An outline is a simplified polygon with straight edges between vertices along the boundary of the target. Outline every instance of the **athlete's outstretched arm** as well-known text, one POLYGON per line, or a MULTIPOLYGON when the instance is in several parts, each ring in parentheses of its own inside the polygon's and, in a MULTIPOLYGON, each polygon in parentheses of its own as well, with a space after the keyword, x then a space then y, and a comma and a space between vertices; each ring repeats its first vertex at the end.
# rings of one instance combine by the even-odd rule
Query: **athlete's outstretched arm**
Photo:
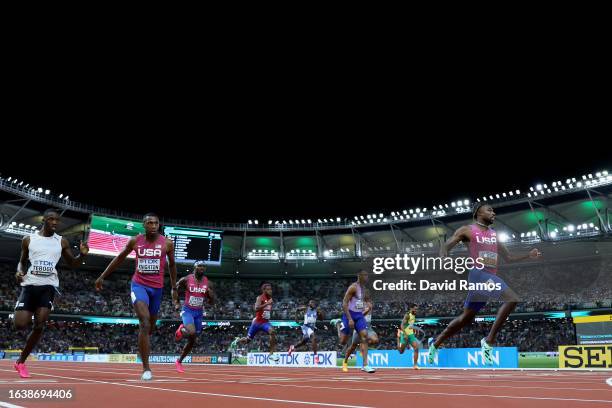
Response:
POLYGON ((87 244, 82 241, 80 243, 80 253, 78 257, 74 257, 70 249, 70 245, 66 238, 62 238, 61 242, 62 248, 62 255, 65 261, 70 267, 74 269, 81 265, 83 258, 89 253, 89 248, 87 244))
POLYGON ((403 318, 400 327, 403 332, 404 330, 407 326, 408 320, 408 313, 406 313, 403 318))
MULTIPOLYGON (((176 290, 177 294, 182 289, 186 288, 187 277, 183 277, 177 282, 176 286, 176 290)), ((176 307, 180 308, 180 302, 177 297, 176 301, 173 300, 175 304, 176 307)))
POLYGON ((29 258, 29 249, 30 237, 26 235, 22 240, 20 259, 17 268, 17 272, 15 276, 17 281, 17 283, 21 283, 25 274, 27 270, 27 262, 29 258))
MULTIPOLYGON (((355 284, 351 284, 347 290, 343 299, 343 300, 342 304, 344 313, 348 320, 350 326, 351 322, 353 322, 348 306, 351 298, 355 295, 356 291, 355 284)), ((353 329, 353 327, 350 328, 353 329)))
POLYGON ((178 301, 178 292, 176 289, 176 283, 177 271, 175 262, 174 251, 174 244, 171 239, 167 238, 166 241, 166 252, 168 259, 168 265, 170 274, 171 292, 172 296, 172 300, 176 302, 178 301))
POLYGON ((508 250, 504 244, 498 242, 498 250, 501 257, 506 263, 511 263, 518 262, 529 259, 536 259, 541 256, 541 252, 536 248, 532 249, 529 253, 522 255, 511 255, 508 250))
POLYGON ((450 250, 456 246, 460 242, 464 242, 469 241, 469 227, 463 226, 456 230, 452 236, 441 246, 439 255, 442 257, 447 257, 450 250))
POLYGON ((113 273, 116 268, 122 263, 129 254, 133 251, 136 244, 136 238, 132 237, 128 242, 125 247, 111 262, 104 271, 98 278, 95 283, 96 290, 99 291, 102 289, 103 280, 113 273))

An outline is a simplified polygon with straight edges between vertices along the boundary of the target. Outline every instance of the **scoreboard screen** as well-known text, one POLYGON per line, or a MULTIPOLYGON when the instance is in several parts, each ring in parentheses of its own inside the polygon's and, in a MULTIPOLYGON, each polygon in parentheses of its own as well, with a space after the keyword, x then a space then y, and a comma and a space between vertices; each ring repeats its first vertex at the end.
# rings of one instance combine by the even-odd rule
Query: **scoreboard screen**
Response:
POLYGON ((574 322, 576 326, 577 343, 586 345, 593 344, 612 344, 612 315, 600 315, 598 316, 591 316, 579 318, 574 318, 574 322))
MULTIPOLYGON (((142 220, 135 220, 114 218, 96 215, 92 215, 90 224, 90 228, 88 242, 91 254, 114 256, 118 255, 123 249, 131 237, 145 232, 142 224, 142 220)), ((134 251, 127 257, 135 258, 135 252, 134 251)))
POLYGON ((223 231, 192 228, 188 227, 166 226, 163 233, 174 241, 175 255, 176 262, 185 263, 192 263, 196 261, 204 261, 206 264, 219 266, 221 264, 222 250, 222 239, 223 231))

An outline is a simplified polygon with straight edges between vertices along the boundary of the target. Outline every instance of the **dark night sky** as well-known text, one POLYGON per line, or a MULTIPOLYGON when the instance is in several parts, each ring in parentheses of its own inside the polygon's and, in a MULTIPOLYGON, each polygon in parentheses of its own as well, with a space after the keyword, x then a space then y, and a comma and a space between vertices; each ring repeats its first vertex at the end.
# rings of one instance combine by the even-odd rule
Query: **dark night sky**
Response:
POLYGON ((110 76, 99 76, 85 88, 66 88, 44 78, 30 84, 37 94, 35 105, 30 94, 19 87, 5 113, 7 130, 0 172, 69 195, 76 201, 138 213, 154 211, 162 216, 202 220, 244 222, 249 219, 343 217, 421 207, 518 188, 523 190, 537 182, 549 182, 603 169, 612 170, 608 108, 592 96, 591 89, 603 89, 596 74, 582 76, 580 86, 559 86, 551 72, 532 71, 499 76, 496 71, 448 72, 439 66, 426 77, 409 77, 400 69, 388 75, 342 71, 319 71, 298 77, 292 72, 268 72, 261 66, 261 76, 244 76, 236 69, 228 74, 231 80, 193 83, 192 76, 177 77, 170 87, 151 87, 148 78, 135 77, 128 84, 110 76), (66 96, 58 101, 55 90, 66 96))
POLYGON ((73 159, 59 161, 41 171, 33 166, 0 169, 4 175, 12 175, 32 184, 51 188, 53 192, 68 194, 75 200, 113 209, 122 209, 137 213, 154 211, 162 216, 211 221, 243 222, 255 217, 264 223, 268 219, 348 217, 381 211, 387 214, 391 211, 419 206, 430 208, 436 204, 519 188, 523 190, 538 182, 549 182, 603 169, 612 170, 612 161, 606 154, 570 152, 539 155, 529 145, 504 153, 495 141, 488 153, 477 155, 471 147, 464 145, 464 152, 441 143, 433 148, 427 143, 375 147, 377 142, 371 147, 322 151, 316 148, 307 149, 312 153, 300 155, 278 149, 274 159, 268 159, 269 150, 257 152, 250 150, 250 156, 239 160, 205 154, 201 157, 180 149, 166 150, 162 158, 152 155, 151 160, 107 151, 68 165, 73 159))

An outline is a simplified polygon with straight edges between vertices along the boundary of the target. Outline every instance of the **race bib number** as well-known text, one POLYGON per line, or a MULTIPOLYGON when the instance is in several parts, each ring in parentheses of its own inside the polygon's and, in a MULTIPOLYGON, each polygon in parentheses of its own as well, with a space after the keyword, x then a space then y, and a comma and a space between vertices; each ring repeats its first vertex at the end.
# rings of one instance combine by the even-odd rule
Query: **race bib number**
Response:
POLYGON ((144 259, 138 258, 138 269, 139 273, 146 274, 157 274, 160 272, 161 260, 159 259, 144 259))
POLYGON ((262 315, 263 319, 269 320, 271 316, 271 311, 267 310, 264 310, 262 315))
POLYGON ((479 256, 482 260, 482 263, 486 266, 484 267, 496 268, 497 266, 497 253, 488 251, 479 251, 479 256))
POLYGON ((55 271, 54 263, 50 261, 38 260, 32 263, 30 271, 31 275, 44 276, 48 276, 54 273, 55 271))
POLYGON ((201 307, 203 304, 203 297, 190 296, 188 302, 189 306, 196 307, 201 307))
POLYGON ((358 311, 359 309, 359 311, 364 309, 364 302, 362 300, 358 300, 357 302, 356 300, 355 306, 358 311))

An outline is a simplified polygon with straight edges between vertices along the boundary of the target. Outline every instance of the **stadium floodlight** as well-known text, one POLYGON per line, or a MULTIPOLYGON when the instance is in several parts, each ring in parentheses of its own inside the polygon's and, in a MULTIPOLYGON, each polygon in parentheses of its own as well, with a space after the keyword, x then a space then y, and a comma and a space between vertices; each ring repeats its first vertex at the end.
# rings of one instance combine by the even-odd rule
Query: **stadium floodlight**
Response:
POLYGON ((509 239, 509 237, 507 233, 502 232, 499 234, 499 238, 500 242, 507 242, 509 239))
POLYGON ((528 193, 527 196, 530 197, 531 197, 531 193, 528 193))
POLYGON ((404 220, 404 215, 401 215, 400 218, 402 220, 404 220))
POLYGON ((271 225, 272 224, 272 220, 268 220, 268 225, 271 225))
POLYGON ((24 223, 19 223, 18 225, 19 227, 23 227, 24 225, 24 223))
POLYGON ((26 224, 25 227, 26 229, 30 229, 31 226, 28 224, 26 224))
POLYGON ((381 213, 379 213, 379 218, 383 218, 383 214, 381 213))
POLYGON ((465 199, 463 203, 464 205, 468 206, 470 203, 471 202, 467 199, 465 199))
POLYGON ((455 208, 456 207, 456 203, 454 202, 452 202, 451 205, 451 207, 455 208))
POLYGON ((48 189, 45 190, 45 195, 49 195, 50 194, 50 190, 48 189))
POLYGON ((294 221, 296 225, 300 223, 299 220, 296 220, 294 221))
POLYGON ((597 178, 600 178, 602 174, 601 172, 597 172, 596 175, 597 178))
POLYGON ((17 178, 16 180, 15 178, 12 183, 15 184, 18 182, 17 178))
POLYGON ((336 220, 337 222, 341 222, 341 218, 339 217, 337 217, 336 220))
POLYGON ((541 191, 543 187, 542 184, 537 184, 536 186, 536 190, 539 191, 541 191))
POLYGON ((553 231, 550 233, 550 237, 552 238, 556 238, 557 236, 557 232, 553 231))
POLYGON ((506 198, 507 196, 505 192, 503 194, 502 192, 502 197, 506 198))
POLYGON ((571 224, 567 226, 567 230, 570 232, 573 232, 575 230, 575 226, 572 224, 571 224))
POLYGON ((289 224, 293 225, 293 220, 289 220, 289 224))
POLYGON ((69 200, 69 196, 67 195, 65 198, 66 202, 67 201, 69 200))
POLYGON ((576 185, 578 187, 582 187, 582 182, 577 182, 576 185))
POLYGON ((520 235, 521 238, 525 237, 525 233, 522 232, 520 235))
POLYGON ((498 199, 500 199, 500 195, 498 194, 497 194, 494 196, 498 199))
POLYGON ((13 226, 17 224, 14 220, 12 223, 11 221, 11 225, 13 226))
POLYGON ((254 224, 258 225, 258 220, 254 220, 254 224))
POLYGON ((593 223, 589 223, 589 227, 592 228, 594 228, 594 224, 593 223))
POLYGON ((414 212, 413 208, 412 210, 411 208, 409 211, 410 214, 413 214, 414 212))
POLYGON ((248 224, 251 225, 252 224, 252 220, 248 220, 248 224))
POLYGON ((445 204, 445 208, 447 208, 448 210, 449 206, 448 204, 447 204, 445 204))
POLYGON ((308 224, 311 224, 312 223, 311 219, 307 219, 308 224))
POLYGON ((417 214, 413 214, 413 217, 411 218, 416 218, 417 216, 417 214))
POLYGON ((40 193, 44 192, 42 191, 44 190, 40 187, 36 190, 40 193))
POLYGON ((549 189, 547 189, 547 193, 549 193, 550 195, 551 191, 550 189, 549 189))
POLYGON ((588 174, 588 178, 591 179, 593 178, 593 175, 592 174, 588 174))
POLYGON ((356 222, 359 224, 357 225, 361 225, 361 221, 356 222))
POLYGON ((302 224, 305 224, 305 220, 303 218, 301 221, 302 224))
POLYGON ((9 181, 10 182, 12 178, 13 177, 8 177, 7 181, 9 181))
POLYGON ((60 199, 63 198, 63 193, 60 193, 59 197, 60 199))
MULTIPOLYGON (((318 224, 319 223, 322 223, 321 219, 317 219, 318 224)), ((357 218, 356 217, 356 219, 357 219, 357 218)))
POLYGON ((36 228, 36 226, 32 225, 31 228, 33 230, 37 229, 36 228))
POLYGON ((403 210, 402 214, 403 213, 405 215, 407 215, 407 210, 403 210))

